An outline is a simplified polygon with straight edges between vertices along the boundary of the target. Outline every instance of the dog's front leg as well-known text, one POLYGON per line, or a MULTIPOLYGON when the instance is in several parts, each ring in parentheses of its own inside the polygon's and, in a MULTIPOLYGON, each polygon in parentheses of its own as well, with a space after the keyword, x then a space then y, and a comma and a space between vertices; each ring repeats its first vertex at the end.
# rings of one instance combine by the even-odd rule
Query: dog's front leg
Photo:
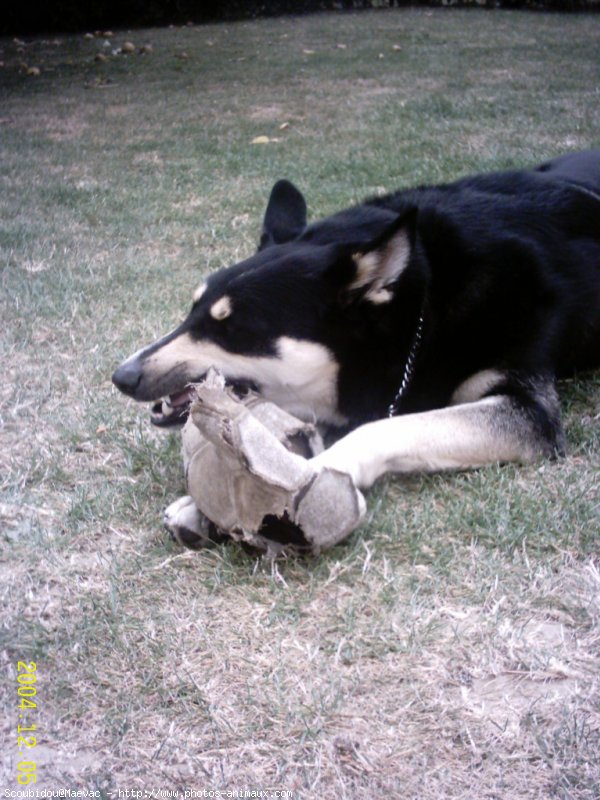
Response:
POLYGON ((550 409, 536 401, 524 404, 509 395, 498 395, 459 405, 367 423, 348 434, 311 461, 316 468, 330 467, 350 474, 357 488, 369 488, 377 478, 388 472, 402 473, 474 468, 493 463, 514 461, 529 462, 541 457, 557 455, 562 449, 562 434, 557 408, 550 409))

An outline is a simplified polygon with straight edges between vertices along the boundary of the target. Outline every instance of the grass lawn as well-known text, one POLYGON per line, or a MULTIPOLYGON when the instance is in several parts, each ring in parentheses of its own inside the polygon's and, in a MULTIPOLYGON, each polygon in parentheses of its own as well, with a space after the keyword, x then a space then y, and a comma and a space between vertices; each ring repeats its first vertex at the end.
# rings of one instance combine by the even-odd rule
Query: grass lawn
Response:
POLYGON ((383 189, 454 178, 472 171, 531 164, 565 151, 599 145, 598 16, 413 9, 126 32, 105 39, 80 36, 0 42, 0 353, 0 532, 1 788, 96 789, 104 799, 118 789, 191 790, 280 789, 298 798, 401 798, 405 800, 592 800, 600 795, 600 424, 600 374, 582 376, 561 386, 570 454, 556 463, 382 481, 370 492, 367 522, 346 541, 320 558, 265 564, 230 546, 197 553, 180 550, 161 528, 161 509, 183 492, 178 436, 151 428, 147 409, 116 395, 109 378, 118 361, 180 320, 202 275, 253 252, 269 187, 279 177, 290 177, 306 193, 313 219, 383 189), (36 708, 20 709, 18 662, 37 662, 36 708), (18 785, 16 764, 35 762, 38 784, 18 785), (16 738, 21 713, 38 740, 30 749, 16 738), (152 52, 112 55, 127 40, 152 52))

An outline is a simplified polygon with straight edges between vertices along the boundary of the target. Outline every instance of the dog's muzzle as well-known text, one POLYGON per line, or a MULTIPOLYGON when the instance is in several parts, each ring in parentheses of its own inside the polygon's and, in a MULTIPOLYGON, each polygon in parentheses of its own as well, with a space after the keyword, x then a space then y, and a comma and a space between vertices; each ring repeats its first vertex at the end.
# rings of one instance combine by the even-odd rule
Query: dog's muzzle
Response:
POLYGON ((153 398, 139 395, 144 393, 139 391, 143 373, 143 361, 139 358, 130 358, 119 366, 112 375, 112 382, 121 392, 139 401, 154 401, 151 408, 151 420, 153 424, 163 428, 182 424, 187 420, 191 398, 190 389, 184 387, 162 399, 153 398))
MULTIPOLYGON (((196 381, 185 384, 169 395, 158 399, 146 396, 146 392, 139 392, 143 372, 142 368, 143 362, 141 358, 130 358, 119 366, 112 375, 112 382, 120 391, 138 401, 151 401, 151 421, 153 425, 160 427, 170 427, 183 425, 187 420, 191 403, 194 397, 193 384, 202 380, 205 376, 200 376, 196 381)), ((258 391, 258 387, 253 382, 239 379, 226 382, 239 397, 245 396, 251 390, 258 391)))

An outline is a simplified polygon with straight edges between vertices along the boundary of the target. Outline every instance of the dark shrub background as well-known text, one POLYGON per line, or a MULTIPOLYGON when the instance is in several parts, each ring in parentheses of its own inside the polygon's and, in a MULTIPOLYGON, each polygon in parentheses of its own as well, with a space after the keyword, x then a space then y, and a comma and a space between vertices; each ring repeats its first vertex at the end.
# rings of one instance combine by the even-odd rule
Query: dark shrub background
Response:
POLYGON ((7 3, 0 18, 0 34, 61 32, 130 27, 158 26, 168 24, 198 23, 251 18, 284 14, 301 14, 337 10, 341 12, 378 8, 397 8, 409 6, 495 8, 525 9, 540 11, 563 11, 600 10, 600 0, 422 0, 418 3, 413 0, 95 0, 91 3, 83 3, 79 0, 63 0, 56 2, 50 0, 33 13, 30 4, 7 3))

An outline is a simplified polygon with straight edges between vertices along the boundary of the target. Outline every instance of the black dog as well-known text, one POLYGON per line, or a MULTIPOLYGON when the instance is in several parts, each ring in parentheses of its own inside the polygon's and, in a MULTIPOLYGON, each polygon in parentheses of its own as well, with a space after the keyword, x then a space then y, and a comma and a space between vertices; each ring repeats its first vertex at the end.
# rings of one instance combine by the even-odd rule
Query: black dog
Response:
POLYGON ((493 462, 526 461, 563 452, 564 446, 555 379, 600 364, 600 150, 565 155, 533 169, 470 177, 447 185, 420 187, 377 198, 306 227, 305 199, 291 183, 281 180, 272 190, 258 252, 246 261, 212 275, 196 289, 190 314, 174 332, 130 357, 112 375, 117 388, 139 401, 154 401, 153 421, 160 425, 183 421, 188 410, 187 384, 198 381, 213 364, 233 382, 250 382, 266 397, 297 416, 340 429, 345 435, 314 460, 315 469, 326 464, 350 473, 358 487, 367 487, 383 472, 467 468, 493 462))

